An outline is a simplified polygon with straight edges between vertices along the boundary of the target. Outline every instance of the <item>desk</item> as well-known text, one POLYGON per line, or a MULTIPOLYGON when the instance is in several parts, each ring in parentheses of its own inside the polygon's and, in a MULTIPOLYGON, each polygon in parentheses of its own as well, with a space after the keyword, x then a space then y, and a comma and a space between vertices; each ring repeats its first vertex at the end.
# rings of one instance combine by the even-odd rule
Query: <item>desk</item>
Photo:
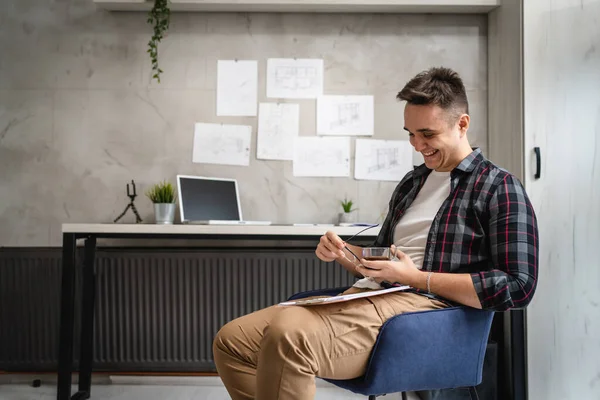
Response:
MULTIPOLYGON (((274 225, 264 226, 232 225, 228 226, 186 225, 120 224, 62 224, 63 237, 61 291, 61 304, 57 400, 86 399, 90 397, 93 352, 94 310, 96 281, 95 272, 95 256, 97 239, 109 238, 114 239, 189 239, 234 240, 291 240, 316 242, 325 231, 332 230, 343 238, 351 237, 366 227, 339 227, 274 225), (78 391, 71 396, 71 376, 73 368, 74 310, 76 301, 81 301, 81 317, 79 379, 78 391), (82 290, 81 299, 75 299, 76 259, 77 239, 85 239, 82 271, 82 290)), ((373 240, 379 231, 379 227, 375 227, 357 235, 362 240, 373 240)))

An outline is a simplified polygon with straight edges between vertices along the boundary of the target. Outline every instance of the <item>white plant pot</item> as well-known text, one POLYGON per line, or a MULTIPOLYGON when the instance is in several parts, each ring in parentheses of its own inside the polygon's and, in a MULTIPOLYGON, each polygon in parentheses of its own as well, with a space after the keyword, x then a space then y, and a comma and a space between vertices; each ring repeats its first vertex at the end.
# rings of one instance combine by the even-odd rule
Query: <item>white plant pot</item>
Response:
POLYGON ((355 215, 356 215, 355 211, 352 211, 348 213, 344 212, 338 214, 338 219, 340 224, 345 223, 352 223, 356 222, 355 219, 355 215))
POLYGON ((175 203, 154 203, 155 219, 155 224, 173 224, 175 215, 176 205, 175 203))

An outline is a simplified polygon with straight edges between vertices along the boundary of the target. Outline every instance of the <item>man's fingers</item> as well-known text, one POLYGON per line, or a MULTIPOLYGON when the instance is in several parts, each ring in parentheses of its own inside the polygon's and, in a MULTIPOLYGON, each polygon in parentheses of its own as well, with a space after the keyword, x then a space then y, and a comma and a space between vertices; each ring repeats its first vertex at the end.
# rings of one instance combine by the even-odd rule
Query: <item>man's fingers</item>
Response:
POLYGON ((360 261, 361 264, 367 268, 371 270, 381 270, 382 267, 381 264, 383 262, 379 261, 369 261, 363 258, 361 258, 360 261))
POLYGON ((391 247, 391 251, 394 257, 401 259, 407 255, 404 253, 399 249, 395 246, 393 244, 391 247))
POLYGON ((334 259, 342 257, 345 257, 344 251, 337 248, 326 239, 320 241, 320 245, 317 247, 321 249, 321 253, 327 257, 334 259))
POLYGON ((343 249, 345 246, 345 244, 341 239, 335 232, 331 231, 327 231, 325 235, 324 236, 335 246, 340 249, 343 249))
POLYGON ((344 257, 345 255, 343 251, 343 247, 339 247, 334 244, 336 243, 331 242, 327 236, 322 236, 320 242, 321 245, 330 252, 335 255, 336 259, 338 257, 344 257))
POLYGON ((315 252, 318 258, 324 261, 329 262, 334 261, 337 257, 332 253, 328 251, 324 251, 319 247, 318 247, 315 252))
POLYGON ((333 257, 338 258, 342 257, 346 257, 346 255, 343 250, 339 249, 334 246, 330 245, 332 246, 326 246, 326 251, 328 251, 333 257))

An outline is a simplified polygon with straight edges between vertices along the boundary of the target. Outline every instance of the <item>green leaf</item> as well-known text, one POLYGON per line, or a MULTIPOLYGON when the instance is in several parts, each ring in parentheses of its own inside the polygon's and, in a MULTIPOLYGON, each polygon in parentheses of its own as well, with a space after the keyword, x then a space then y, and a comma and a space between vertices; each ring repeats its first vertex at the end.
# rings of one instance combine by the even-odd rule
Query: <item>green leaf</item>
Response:
POLYGON ((176 199, 175 190, 173 186, 170 182, 164 181, 150 187, 146 192, 146 196, 154 203, 175 203, 176 199))
POLYGON ((156 72, 153 76, 153 78, 160 82, 160 75, 163 71, 158 66, 158 45, 163 38, 170 24, 170 17, 171 11, 169 6, 170 0, 154 0, 152 9, 149 12, 147 16, 147 22, 153 25, 151 39, 148 43, 148 52, 151 60, 152 68, 156 72))
POLYGON ((348 213, 352 211, 357 210, 352 208, 352 207, 354 204, 352 200, 348 200, 346 197, 343 201, 340 201, 340 203, 344 211, 344 212, 348 213))

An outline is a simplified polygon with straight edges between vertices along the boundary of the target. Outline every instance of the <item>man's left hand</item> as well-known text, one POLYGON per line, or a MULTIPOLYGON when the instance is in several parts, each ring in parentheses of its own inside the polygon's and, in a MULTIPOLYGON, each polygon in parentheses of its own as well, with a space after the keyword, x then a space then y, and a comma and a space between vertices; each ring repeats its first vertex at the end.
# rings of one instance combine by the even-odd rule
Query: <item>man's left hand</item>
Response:
POLYGON ((385 281, 393 283, 397 283, 408 285, 414 284, 421 272, 415 265, 409 256, 399 250, 394 245, 389 249, 396 258, 392 260, 378 261, 369 261, 365 259, 360 259, 361 265, 356 266, 356 270, 363 276, 372 278, 379 282, 385 281))

